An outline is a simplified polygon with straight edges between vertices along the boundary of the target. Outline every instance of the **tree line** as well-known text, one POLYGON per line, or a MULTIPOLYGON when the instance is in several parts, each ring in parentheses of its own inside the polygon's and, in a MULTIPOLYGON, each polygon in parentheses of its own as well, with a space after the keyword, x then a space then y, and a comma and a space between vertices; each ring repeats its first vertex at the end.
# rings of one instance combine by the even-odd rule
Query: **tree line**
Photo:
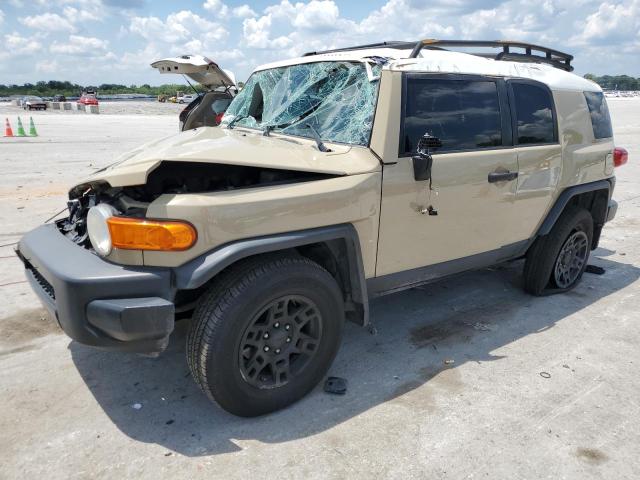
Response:
POLYGON ((16 95, 33 95, 45 97, 50 97, 55 95, 78 96, 85 90, 97 90, 99 94, 105 95, 120 94, 124 94, 167 95, 175 95, 178 90, 184 91, 191 90, 190 86, 183 84, 168 84, 157 86, 151 86, 147 84, 138 85, 105 84, 84 86, 72 83, 68 81, 52 81, 40 81, 34 84, 28 83, 21 85, 6 85, 0 84, 0 97, 4 97, 16 95))
MULTIPOLYGON (((175 95, 176 91, 189 91, 190 87, 184 84, 166 84, 158 86, 151 86, 147 84, 139 85, 104 84, 93 86, 83 86, 66 81, 40 81, 34 84, 28 83, 21 85, 6 85, 0 84, 0 97, 4 97, 16 95, 34 95, 48 97, 56 95, 79 96, 83 90, 96 90, 103 95, 123 94, 166 95, 175 95)), ((626 75, 610 75, 598 76, 587 73, 584 77, 597 83, 605 90, 640 90, 640 78, 636 78, 626 75)), ((195 85, 197 90, 199 85, 195 85)))
POLYGON ((620 90, 627 91, 625 90, 640 91, 640 78, 636 78, 626 75, 621 75, 609 76, 611 75, 598 76, 591 74, 587 74, 583 77, 598 83, 604 90, 620 90))

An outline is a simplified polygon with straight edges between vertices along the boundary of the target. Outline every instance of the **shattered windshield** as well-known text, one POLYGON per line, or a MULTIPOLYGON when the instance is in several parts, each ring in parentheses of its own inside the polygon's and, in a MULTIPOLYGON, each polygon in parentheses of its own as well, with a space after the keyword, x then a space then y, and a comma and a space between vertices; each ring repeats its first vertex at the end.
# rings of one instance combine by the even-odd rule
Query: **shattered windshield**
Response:
POLYGON ((317 62, 270 69, 253 73, 240 93, 236 96, 224 115, 223 126, 236 119, 233 125, 313 138, 315 129, 323 141, 363 145, 368 145, 373 119, 381 66, 372 64, 369 74, 364 63, 344 62, 317 62))

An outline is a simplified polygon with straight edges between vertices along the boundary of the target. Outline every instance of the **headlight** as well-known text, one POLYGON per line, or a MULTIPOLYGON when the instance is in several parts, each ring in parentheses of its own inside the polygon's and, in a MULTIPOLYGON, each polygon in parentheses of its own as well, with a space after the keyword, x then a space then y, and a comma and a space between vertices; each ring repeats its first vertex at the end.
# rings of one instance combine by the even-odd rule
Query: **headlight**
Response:
POLYGON ((93 247, 98 254, 102 256, 108 256, 112 249, 112 243, 107 220, 118 213, 114 208, 107 204, 100 204, 90 208, 87 217, 87 229, 90 241, 93 247))

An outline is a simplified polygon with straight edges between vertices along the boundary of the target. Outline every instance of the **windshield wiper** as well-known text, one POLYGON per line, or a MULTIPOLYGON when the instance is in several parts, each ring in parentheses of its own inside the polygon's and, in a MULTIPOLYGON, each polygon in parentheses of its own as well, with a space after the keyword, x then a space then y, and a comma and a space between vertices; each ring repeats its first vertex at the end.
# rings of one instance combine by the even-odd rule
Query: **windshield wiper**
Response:
POLYGON ((236 116, 227 124, 227 128, 229 129, 233 129, 233 126, 239 121, 250 116, 247 114, 243 115, 240 115, 236 116))
POLYGON ((307 122, 306 126, 312 133, 313 136, 316 142, 318 149, 322 152, 330 152, 333 150, 328 149, 323 143, 319 134, 312 124, 308 123, 307 122))

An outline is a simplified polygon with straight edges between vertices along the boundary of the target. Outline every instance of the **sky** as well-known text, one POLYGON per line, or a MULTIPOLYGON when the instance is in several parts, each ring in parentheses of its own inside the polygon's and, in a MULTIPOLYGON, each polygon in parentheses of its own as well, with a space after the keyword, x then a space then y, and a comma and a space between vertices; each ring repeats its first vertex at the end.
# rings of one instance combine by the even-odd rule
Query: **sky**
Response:
POLYGON ((356 1, 318 0, 295 2, 287 0, 262 0, 250 2, 233 0, 183 0, 179 1, 137 0, 0 0, 0 84, 19 84, 44 80, 66 80, 83 85, 115 83, 128 85, 178 83, 182 79, 163 76, 149 66, 154 60, 184 54, 202 54, 235 73, 238 80, 246 80, 255 66, 272 61, 298 56, 304 52, 388 40, 417 40, 422 38, 495 40, 500 39, 527 41, 574 54, 576 73, 640 75, 640 0, 601 1, 583 0, 428 0, 378 0, 356 1))

